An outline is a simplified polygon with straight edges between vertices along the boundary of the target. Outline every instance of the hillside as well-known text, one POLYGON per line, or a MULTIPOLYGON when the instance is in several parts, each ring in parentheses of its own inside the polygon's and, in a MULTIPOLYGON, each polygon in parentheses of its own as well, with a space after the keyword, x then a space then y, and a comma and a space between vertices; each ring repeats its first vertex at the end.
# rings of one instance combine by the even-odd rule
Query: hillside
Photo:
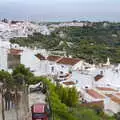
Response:
POLYGON ((90 27, 86 26, 87 27, 63 27, 55 28, 57 29, 50 34, 52 35, 46 36, 39 33, 34 33, 34 35, 27 38, 20 38, 10 39, 11 43, 17 43, 22 46, 26 46, 33 47, 35 46, 39 48, 45 48, 45 49, 53 51, 58 50, 62 51, 65 50, 68 56, 71 55, 74 57, 82 58, 86 59, 87 62, 93 63, 93 62, 97 64, 99 62, 106 62, 107 57, 109 57, 112 63, 119 63, 120 61, 120 23, 109 23, 100 22, 96 23, 92 23, 94 24, 90 27))

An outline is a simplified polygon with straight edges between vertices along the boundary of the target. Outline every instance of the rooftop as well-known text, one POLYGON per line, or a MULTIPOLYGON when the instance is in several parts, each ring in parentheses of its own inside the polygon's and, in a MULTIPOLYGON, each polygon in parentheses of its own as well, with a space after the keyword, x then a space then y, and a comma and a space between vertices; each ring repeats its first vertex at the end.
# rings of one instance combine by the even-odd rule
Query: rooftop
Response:
POLYGON ((111 94, 106 95, 114 102, 120 104, 120 98, 111 94))
POLYGON ((67 81, 69 82, 63 82, 63 84, 68 85, 74 85, 76 84, 72 81, 67 81))
POLYGON ((56 63, 62 64, 73 65, 77 64, 80 60, 81 59, 75 58, 64 58, 66 57, 63 58, 57 61, 59 62, 56 63))
POLYGON ((97 87, 97 89, 104 91, 118 91, 114 89, 113 88, 103 87, 97 87))
POLYGON ((102 101, 97 101, 95 102, 84 103, 80 105, 86 107, 86 106, 89 107, 93 107, 97 106, 103 109, 104 107, 104 102, 102 101))
POLYGON ((103 75, 97 74, 99 75, 97 75, 93 78, 95 78, 95 81, 99 81, 102 77, 103 79, 103 75))
POLYGON ((39 54, 34 55, 39 59, 42 60, 46 60, 46 58, 42 55, 38 53, 39 54))
POLYGON ((24 50, 14 49, 9 49, 8 53, 14 55, 20 55, 23 51, 24 50))
POLYGON ((99 93, 92 89, 87 89, 87 93, 91 96, 96 99, 104 99, 105 97, 99 93))
POLYGON ((61 58, 60 56, 49 56, 48 55, 47 60, 51 61, 55 61, 55 62, 61 58))
POLYGON ((120 96, 120 93, 116 93, 116 95, 120 96))

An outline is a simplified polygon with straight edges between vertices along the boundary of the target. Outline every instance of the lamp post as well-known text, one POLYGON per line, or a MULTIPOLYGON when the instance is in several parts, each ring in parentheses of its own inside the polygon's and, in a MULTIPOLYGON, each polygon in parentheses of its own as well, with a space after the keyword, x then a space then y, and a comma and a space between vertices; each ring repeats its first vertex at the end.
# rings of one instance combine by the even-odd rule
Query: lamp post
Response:
POLYGON ((0 82, 1 93, 1 97, 2 107, 2 120, 5 120, 4 107, 4 101, 3 96, 4 98, 3 91, 3 84, 4 83, 0 82))

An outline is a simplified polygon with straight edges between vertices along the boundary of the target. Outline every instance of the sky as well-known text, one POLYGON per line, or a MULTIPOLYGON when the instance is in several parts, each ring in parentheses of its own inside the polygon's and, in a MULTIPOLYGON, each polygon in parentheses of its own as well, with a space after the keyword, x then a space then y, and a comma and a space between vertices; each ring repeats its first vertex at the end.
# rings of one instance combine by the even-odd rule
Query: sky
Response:
POLYGON ((100 21, 120 21, 120 0, 0 0, 0 17, 1 19, 4 18, 20 20, 24 20, 41 21, 64 21, 81 20, 100 21))

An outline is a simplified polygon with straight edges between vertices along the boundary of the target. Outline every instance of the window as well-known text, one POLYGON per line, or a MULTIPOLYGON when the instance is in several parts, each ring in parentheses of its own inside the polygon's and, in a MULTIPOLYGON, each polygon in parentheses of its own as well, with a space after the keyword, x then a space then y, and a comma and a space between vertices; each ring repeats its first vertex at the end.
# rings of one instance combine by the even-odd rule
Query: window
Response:
POLYGON ((54 66, 52 66, 51 69, 52 72, 54 72, 54 66))
POLYGON ((60 74, 63 74, 63 71, 60 71, 60 74))
POLYGON ((46 116, 46 114, 42 113, 33 113, 32 116, 34 118, 45 118, 46 116))
POLYGON ((63 64, 61 67, 64 68, 63 64))

